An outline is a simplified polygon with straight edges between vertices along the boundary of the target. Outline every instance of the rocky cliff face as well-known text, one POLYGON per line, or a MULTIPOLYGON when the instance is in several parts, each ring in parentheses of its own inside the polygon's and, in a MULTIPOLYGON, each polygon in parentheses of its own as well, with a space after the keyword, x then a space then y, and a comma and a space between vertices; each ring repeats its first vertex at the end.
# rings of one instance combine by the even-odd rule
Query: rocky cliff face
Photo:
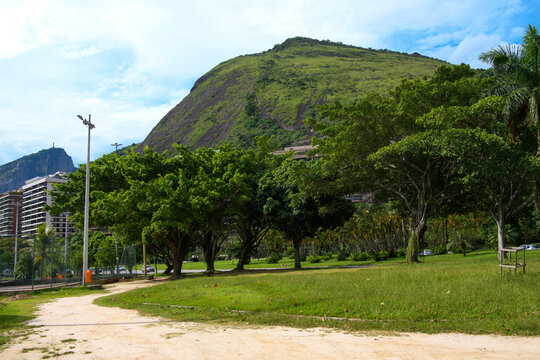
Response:
POLYGON ((61 148, 50 148, 38 152, 0 166, 0 193, 17 189, 23 185, 26 180, 39 176, 43 176, 57 172, 57 171, 72 172, 76 169, 70 156, 61 148))

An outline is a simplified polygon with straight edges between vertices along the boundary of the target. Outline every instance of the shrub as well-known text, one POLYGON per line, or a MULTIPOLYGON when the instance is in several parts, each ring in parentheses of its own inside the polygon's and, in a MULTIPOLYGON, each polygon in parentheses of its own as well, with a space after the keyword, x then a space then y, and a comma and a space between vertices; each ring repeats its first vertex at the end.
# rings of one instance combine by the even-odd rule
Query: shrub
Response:
POLYGON ((433 254, 436 255, 443 255, 447 253, 447 247, 444 245, 438 245, 440 246, 435 246, 433 249, 433 254))
POLYGON ((317 255, 310 255, 307 257, 307 261, 309 261, 311 263, 319 263, 321 261, 321 257, 320 257, 317 255))
POLYGON ((389 255, 387 251, 383 250, 380 251, 375 253, 374 253, 370 256, 376 261, 383 261, 387 259, 389 255))
POLYGON ((287 247, 285 251, 285 256, 286 256, 291 259, 294 259, 294 248, 292 247, 287 247))
POLYGON ((337 258, 338 261, 343 261, 347 260, 347 259, 349 256, 349 254, 347 253, 338 253, 337 258))
POLYGON ((28 280, 32 278, 32 267, 34 260, 32 255, 29 251, 25 251, 19 254, 19 258, 16 265, 14 275, 16 280, 28 280))
POLYGON ((396 253, 397 257, 404 257, 406 253, 406 250, 404 248, 400 248, 396 250, 396 253))
POLYGON ((323 254, 322 257, 325 261, 331 260, 333 256, 334 255, 330 252, 327 252, 323 254))
POLYGON ((266 258, 266 263, 271 264, 278 263, 283 257, 281 254, 277 253, 272 253, 271 255, 266 258))
POLYGON ((365 252, 359 252, 361 253, 351 254, 351 260, 356 261, 365 261, 369 259, 369 255, 365 252))

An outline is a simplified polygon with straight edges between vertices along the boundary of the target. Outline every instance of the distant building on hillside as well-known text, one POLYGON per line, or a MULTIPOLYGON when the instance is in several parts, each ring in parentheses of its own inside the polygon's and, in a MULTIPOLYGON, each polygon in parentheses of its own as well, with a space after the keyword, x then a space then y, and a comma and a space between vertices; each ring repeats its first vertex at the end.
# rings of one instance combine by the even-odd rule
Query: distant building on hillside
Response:
POLYGON ((22 202, 22 191, 10 191, 0 195, 0 237, 15 237, 16 234, 21 235, 21 224, 22 202))
MULTIPOLYGON (((294 154, 292 158, 296 160, 305 160, 309 159, 307 153, 311 150, 315 149, 318 146, 307 145, 303 145, 301 146, 297 146, 287 147, 282 150, 276 151, 272 153, 277 156, 285 154, 291 151, 295 153, 294 154)), ((317 158, 321 156, 317 154, 316 154, 312 158, 317 158)))
POLYGON ((48 191, 54 190, 53 185, 59 183, 63 183, 67 182, 66 172, 57 172, 54 174, 42 177, 37 177, 26 181, 22 188, 23 195, 22 218, 21 232, 23 237, 30 237, 36 235, 36 228, 43 223, 48 227, 54 227, 59 235, 63 235, 75 232, 73 224, 68 221, 68 214, 63 214, 60 216, 53 216, 42 209, 46 205, 52 205, 54 200, 48 191))

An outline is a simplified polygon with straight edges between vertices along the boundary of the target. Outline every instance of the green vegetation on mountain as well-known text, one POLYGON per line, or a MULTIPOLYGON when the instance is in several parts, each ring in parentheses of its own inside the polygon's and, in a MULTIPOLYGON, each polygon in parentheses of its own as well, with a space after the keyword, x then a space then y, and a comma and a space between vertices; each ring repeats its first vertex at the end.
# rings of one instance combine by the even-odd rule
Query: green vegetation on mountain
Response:
POLYGON ((212 146, 228 142, 246 149, 255 145, 255 137, 260 135, 275 136, 279 146, 286 146, 296 141, 310 139, 310 129, 302 123, 306 117, 319 117, 316 106, 338 100, 343 103, 349 103, 369 93, 388 94, 402 80, 429 76, 444 62, 417 54, 408 54, 382 50, 365 49, 336 43, 305 38, 292 38, 263 53, 242 56, 223 62, 196 81, 190 93, 163 118, 140 145, 139 150, 147 145, 159 152, 170 149, 171 144, 177 142, 191 147, 212 146))

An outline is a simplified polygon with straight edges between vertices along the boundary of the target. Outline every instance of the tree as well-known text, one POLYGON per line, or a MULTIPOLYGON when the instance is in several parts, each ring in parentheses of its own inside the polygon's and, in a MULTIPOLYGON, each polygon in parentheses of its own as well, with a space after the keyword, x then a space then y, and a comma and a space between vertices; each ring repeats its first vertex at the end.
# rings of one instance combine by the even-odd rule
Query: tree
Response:
POLYGON ((248 188, 246 201, 239 204, 240 206, 235 215, 234 224, 234 230, 240 241, 241 246, 239 251, 236 269, 241 270, 248 264, 255 249, 259 246, 265 235, 272 226, 273 222, 272 216, 264 211, 265 206, 268 199, 273 192, 275 184, 265 181, 264 176, 276 168, 285 158, 273 156, 270 152, 269 140, 265 138, 257 138, 257 149, 245 151, 241 158, 241 162, 245 178, 245 183, 248 188))
POLYGON ((418 120, 424 127, 438 129, 444 132, 449 129, 468 130, 471 137, 469 145, 465 148, 455 147, 452 151, 459 161, 461 174, 459 180, 463 187, 463 192, 467 194, 466 208, 477 210, 489 211, 497 225, 498 231, 498 246, 499 250, 505 247, 505 226, 508 220, 516 215, 530 203, 533 184, 540 174, 538 160, 530 156, 518 146, 507 141, 509 137, 508 129, 504 125, 504 99, 493 96, 484 99, 469 107, 455 107, 437 108, 418 120))
MULTIPOLYGON (((521 129, 524 124, 533 127, 537 134, 536 157, 540 159, 540 124, 539 120, 540 100, 540 65, 539 61, 540 53, 540 36, 536 27, 530 24, 520 45, 514 45, 500 46, 480 55, 479 59, 491 65, 500 79, 500 91, 507 95, 507 101, 506 114, 509 127, 514 135, 521 129)), ((536 210, 540 213, 540 180, 536 179, 535 202, 536 210)))
POLYGON ((318 185, 338 193, 367 192, 371 191, 371 178, 368 170, 370 166, 366 161, 367 157, 381 148, 397 142, 406 137, 424 131, 423 125, 415 121, 435 108, 453 106, 470 106, 482 98, 494 85, 494 80, 480 77, 467 65, 462 64, 458 66, 443 65, 436 70, 432 78, 426 79, 404 80, 394 90, 391 97, 385 97, 378 95, 368 95, 348 105, 337 103, 322 106, 320 111, 325 120, 316 121, 310 118, 306 123, 312 126, 317 135, 311 142, 317 146, 316 152, 324 155, 325 162, 323 167, 324 183, 320 181, 318 185))
MULTIPOLYGON (((58 244, 56 232, 54 228, 47 227, 45 222, 37 227, 36 235, 34 237, 34 243, 36 255, 35 259, 35 263, 41 265, 40 272, 40 279, 43 279, 43 274, 46 261, 52 261, 51 256, 53 255, 54 249, 58 244)), ((52 273, 48 275, 52 277, 52 273)))
POLYGON ((300 184, 305 173, 311 173, 319 168, 321 163, 317 161, 304 162, 287 159, 273 173, 266 176, 262 180, 262 186, 272 190, 264 208, 265 214, 272 217, 274 221, 273 226, 278 230, 284 233, 286 238, 293 243, 296 270, 301 268, 300 253, 300 245, 305 238, 313 236, 319 228, 329 228, 339 226, 352 215, 354 208, 352 204, 341 196, 326 194, 323 190, 318 194, 309 195, 302 191, 300 184))
POLYGON ((232 229, 235 215, 243 208, 243 204, 250 200, 250 188, 247 183, 248 176, 244 172, 242 161, 242 152, 231 147, 226 146, 215 149, 198 149, 195 154, 200 158, 200 167, 195 177, 195 187, 191 189, 194 198, 198 204, 197 218, 195 222, 197 241, 203 251, 208 273, 214 273, 214 262, 217 255, 232 229))
POLYGON ((372 164, 372 182, 378 201, 390 201, 410 218, 410 226, 411 230, 407 247, 406 258, 408 262, 417 262, 421 243, 425 233, 428 219, 461 194, 461 187, 457 180, 460 175, 459 155, 464 153, 475 136, 466 130, 458 129, 451 129, 443 131, 431 130, 410 136, 398 142, 378 150, 366 159, 372 164))

